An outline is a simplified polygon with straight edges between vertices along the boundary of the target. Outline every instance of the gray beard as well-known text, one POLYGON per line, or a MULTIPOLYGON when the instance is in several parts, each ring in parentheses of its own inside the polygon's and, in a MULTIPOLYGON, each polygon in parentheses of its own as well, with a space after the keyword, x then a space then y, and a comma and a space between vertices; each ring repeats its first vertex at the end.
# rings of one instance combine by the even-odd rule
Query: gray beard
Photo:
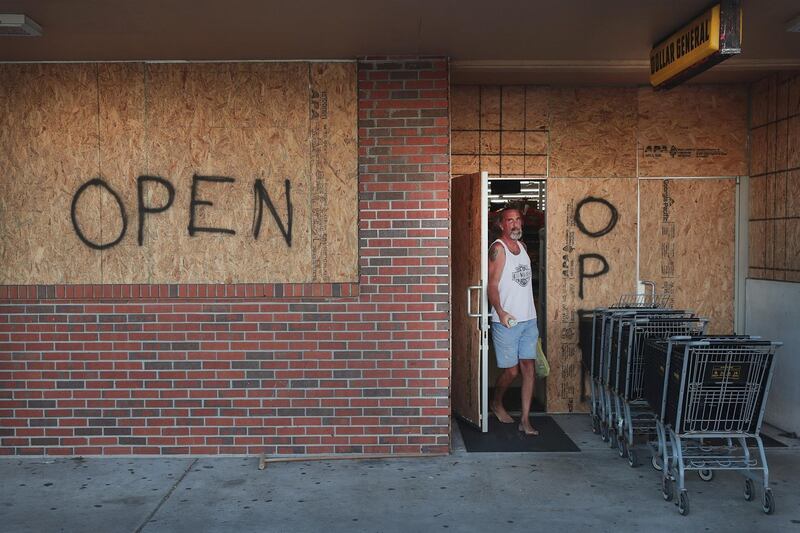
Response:
POLYGON ((522 230, 513 230, 510 234, 510 238, 513 240, 520 240, 522 236, 522 230))

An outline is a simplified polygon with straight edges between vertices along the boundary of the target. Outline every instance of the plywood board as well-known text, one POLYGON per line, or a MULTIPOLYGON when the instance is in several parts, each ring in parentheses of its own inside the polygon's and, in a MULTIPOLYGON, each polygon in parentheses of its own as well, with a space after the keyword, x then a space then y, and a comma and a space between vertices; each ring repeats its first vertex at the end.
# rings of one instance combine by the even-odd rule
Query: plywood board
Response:
MULTIPOLYGON (((101 260, 100 254, 86 247, 75 235, 70 215, 72 195, 81 176, 88 180, 98 176, 98 118, 97 65, 20 65, 0 64, 0 86, 4 87, 0 101, 0 251, 0 284, 20 284, 40 280, 62 283, 77 283, 82 281, 87 271, 93 272, 99 280, 101 260)), ((86 234, 94 238, 99 238, 101 196, 95 189, 82 197, 77 206, 77 217, 86 234)))
MULTIPOLYGON (((607 306, 617 301, 621 295, 636 291, 636 178, 605 179, 589 178, 551 179, 548 183, 547 244, 547 355, 552 367, 547 386, 547 411, 557 412, 586 410, 587 406, 580 402, 581 386, 581 367, 578 343, 578 310, 607 306), (589 197, 601 198, 610 203, 618 213, 616 223, 606 235, 591 237, 582 232, 576 223, 575 212, 580 202, 589 197), (579 275, 582 255, 597 254, 602 256, 608 264, 608 272, 602 276, 584 279, 581 298, 581 279, 579 275)), ((579 221, 588 232, 596 232, 608 226, 611 220, 611 210, 603 204, 591 202, 580 208, 579 221)), ((591 256, 583 259, 585 272, 593 273, 602 271, 602 262, 591 256)))
POLYGON ((501 130, 501 86, 481 86, 480 91, 480 130, 501 130))
POLYGON ((748 113, 747 87, 743 85, 727 86, 699 86, 687 85, 665 92, 656 92, 647 87, 638 90, 638 152, 640 176, 739 176, 747 174, 747 135, 748 113))
POLYGON ((796 115, 789 119, 788 119, 787 168, 795 169, 800 167, 800 115, 796 115))
POLYGON ((450 101, 451 127, 454 130, 478 130, 480 127, 480 86, 474 85, 453 85, 451 89, 450 101))
MULTIPOLYGON (((674 307, 690 309, 711 319, 709 331, 713 333, 730 333, 733 329, 734 266, 735 258, 735 179, 697 180, 640 180, 640 278, 656 282, 657 291, 671 293, 674 307)), ((760 227, 751 224, 751 241, 759 238, 760 227)), ((751 260, 751 266, 763 266, 751 260)))
POLYGON ((460 155, 470 154, 471 155, 476 155, 480 153, 479 142, 479 132, 477 131, 453 131, 451 134, 451 150, 453 154, 460 155))
POLYGON ((625 88, 565 88, 554 90, 552 98, 550 128, 550 177, 623 177, 636 176, 636 90, 625 88))
MULTIPOLYGON (((1 170, 10 178, 2 183, 2 223, 3 283, 181 283, 336 282, 357 280, 357 165, 355 64, 294 63, 196 64, 5 65, 0 68, 10 90, 3 91, 4 120, 21 128, 3 128, 1 170), (127 214, 127 231, 119 244, 102 250, 93 250, 77 240, 69 217, 72 195, 85 181, 100 177, 117 194, 127 214), (139 225, 137 179, 140 175, 164 178, 174 187, 174 202, 167 211, 145 215, 141 247, 137 241, 139 225), (228 229, 236 234, 201 232, 189 235, 191 192, 194 175, 227 179, 223 182, 200 181, 196 198, 214 205, 195 205, 195 227, 228 229), (264 205, 259 239, 253 236, 257 207, 255 181, 261 179, 274 205, 279 224, 264 205), (291 181, 292 235, 290 246, 280 229, 288 230, 287 180, 291 181), (38 206, 33 193, 49 198, 47 206, 38 206)), ((114 195, 98 187, 90 187, 77 203, 80 225, 89 239, 106 244, 122 230, 122 214, 114 195)), ((167 203, 165 187, 151 183, 143 188, 145 206, 160 207, 167 203)))
POLYGON ((547 87, 539 86, 527 86, 525 89, 525 130, 547 130, 550 126, 550 115, 551 97, 554 90, 547 87))
POLYGON ((480 171, 479 159, 478 155, 471 155, 467 156, 461 155, 453 155, 451 158, 451 172, 452 176, 455 176, 474 173, 480 171))
POLYGON ((522 86, 504 86, 502 89, 502 113, 501 128, 504 130, 524 130, 526 117, 525 112, 525 88, 522 86))
POLYGON ((787 173, 787 184, 786 207, 786 217, 800 217, 800 170, 792 170, 787 173))
POLYGON ((311 212, 314 262, 313 267, 313 281, 337 282, 354 281, 358 279, 358 207, 357 130, 356 126, 357 102, 352 93, 356 83, 356 70, 354 64, 342 69, 339 64, 313 63, 311 67, 312 107, 317 99, 323 110, 311 113, 312 143, 311 147, 312 179, 311 212), (321 235, 315 230, 324 226, 326 232, 321 235))
POLYGON ((751 85, 751 119, 750 121, 751 127, 758 127, 768 122, 769 94, 770 76, 751 85))
POLYGON ((758 176, 766 173, 767 165, 767 136, 768 128, 764 126, 751 131, 750 135, 751 139, 751 150, 750 173, 753 176, 758 176))

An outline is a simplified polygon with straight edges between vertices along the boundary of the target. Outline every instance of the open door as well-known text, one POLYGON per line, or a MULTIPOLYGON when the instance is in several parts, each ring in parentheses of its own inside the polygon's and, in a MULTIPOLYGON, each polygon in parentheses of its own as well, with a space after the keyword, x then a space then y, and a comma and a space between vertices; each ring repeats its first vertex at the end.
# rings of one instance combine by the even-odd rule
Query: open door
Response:
POLYGON ((456 415, 477 426, 484 432, 488 432, 488 300, 486 291, 488 275, 488 173, 484 173, 453 177, 451 184, 451 252, 452 274, 451 302, 452 340, 452 394, 453 410, 456 415))

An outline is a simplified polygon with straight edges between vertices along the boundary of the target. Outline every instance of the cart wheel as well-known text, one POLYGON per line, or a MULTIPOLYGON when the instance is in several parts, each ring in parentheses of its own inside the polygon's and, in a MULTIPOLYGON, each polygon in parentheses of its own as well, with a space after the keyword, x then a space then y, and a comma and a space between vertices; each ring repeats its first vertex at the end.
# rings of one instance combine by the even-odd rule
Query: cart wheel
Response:
POLYGON ((662 479, 662 496, 665 501, 671 501, 674 495, 672 482, 668 477, 664 476, 662 479))
POLYGON ((600 433, 600 425, 599 420, 597 416, 593 416, 592 419, 592 432, 596 434, 600 433))
POLYGON ((662 470, 661 457, 656 455, 651 455, 651 465, 653 469, 657 471, 661 471, 662 470))
POLYGON ((608 427, 605 423, 601 423, 600 432, 601 438, 603 442, 607 441, 609 437, 609 431, 608 427))
POLYGON ((748 478, 745 480, 745 484, 744 497, 746 501, 752 501, 754 496, 754 485, 752 480, 748 478))
POLYGON ((763 500, 762 509, 765 514, 773 514, 775 509, 775 503, 773 494, 770 488, 766 488, 764 492, 764 496, 763 500))
POLYGON ((679 493, 678 507, 679 513, 683 516, 689 515, 689 506, 688 493, 685 489, 679 493))
POLYGON ((628 463, 630 467, 634 468, 639 465, 638 464, 638 460, 636 452, 631 448, 629 448, 628 451, 628 463))
POLYGON ((620 436, 617 440, 617 446, 619 455, 621 458, 625 458, 627 454, 627 444, 624 438, 625 437, 620 436))
POLYGON ((618 443, 617 439, 616 430, 612 428, 609 428, 608 435, 608 440, 610 448, 618 448, 618 443))
POLYGON ((713 479, 714 475, 713 470, 709 469, 702 469, 698 471, 699 478, 705 482, 709 482, 713 479))

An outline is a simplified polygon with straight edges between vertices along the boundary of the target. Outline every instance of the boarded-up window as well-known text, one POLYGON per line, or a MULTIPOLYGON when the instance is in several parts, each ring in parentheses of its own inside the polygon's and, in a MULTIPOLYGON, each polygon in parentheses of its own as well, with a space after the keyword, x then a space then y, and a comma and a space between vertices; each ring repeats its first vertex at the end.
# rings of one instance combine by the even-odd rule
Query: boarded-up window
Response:
POLYGON ((357 104, 355 63, 294 63, 1 65, 0 74, 0 284, 357 282, 357 104))

